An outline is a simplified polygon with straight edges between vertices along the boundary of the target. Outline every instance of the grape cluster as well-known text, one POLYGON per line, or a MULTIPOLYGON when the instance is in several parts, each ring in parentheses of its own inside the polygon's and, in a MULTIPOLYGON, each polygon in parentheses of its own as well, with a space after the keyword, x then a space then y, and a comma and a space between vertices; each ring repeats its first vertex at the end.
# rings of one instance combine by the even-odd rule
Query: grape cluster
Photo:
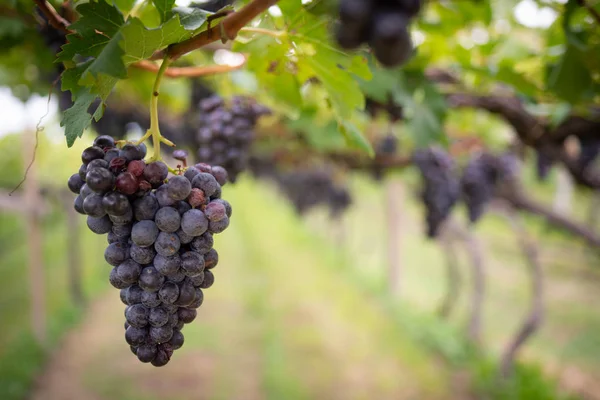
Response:
POLYGON ((474 223, 478 221, 485 212, 485 207, 494 196, 500 182, 513 179, 517 176, 518 170, 518 164, 517 157, 511 153, 505 153, 499 156, 487 152, 483 152, 472 157, 464 168, 461 180, 461 190, 462 198, 467 207, 469 220, 474 223))
POLYGON ((341 0, 339 8, 340 21, 335 33, 338 44, 344 49, 355 49, 365 42, 369 44, 380 63, 388 67, 396 66, 405 62, 410 58, 412 51, 412 42, 408 28, 411 21, 419 12, 421 8, 421 0, 401 0, 397 1, 379 0, 341 0))
MULTIPOLYGON (((379 139, 375 144, 375 151, 376 159, 381 158, 392 156, 397 152, 398 145, 398 141, 396 137, 391 132, 385 136, 379 139)), ((371 173, 374 180, 379 181, 383 178, 384 168, 376 163, 371 169, 371 173)))
POLYGON ((580 150, 578 159, 578 163, 581 170, 585 172, 595 161, 600 153, 600 140, 593 138, 588 138, 586 139, 580 139, 580 150))
POLYGON ((294 207, 298 215, 303 215, 313 208, 324 205, 328 207, 332 219, 338 218, 352 203, 352 196, 348 187, 336 182, 330 168, 303 167, 283 172, 273 157, 252 155, 249 160, 248 169, 256 179, 260 179, 274 183, 280 191, 294 207))
POLYGON ((395 135, 389 133, 385 136, 377 141, 375 148, 376 155, 387 156, 395 154, 397 151, 398 145, 398 141, 395 135))
POLYGON ((262 156, 254 155, 250 155, 248 162, 248 170, 256 179, 271 180, 275 181, 279 178, 279 173, 278 168, 276 162, 271 158, 262 156))
POLYGON ((460 191, 460 186, 459 181, 454 172, 455 165, 453 160, 449 154, 438 148, 427 148, 415 152, 413 156, 413 160, 420 172, 423 182, 423 189, 421 193, 421 197, 425 206, 426 214, 427 236, 431 238, 437 236, 439 229, 441 225, 449 215, 452 209, 459 197, 460 191))
POLYGON ((193 321, 203 300, 203 290, 211 287, 214 282, 213 268, 218 264, 218 253, 213 247, 213 235, 222 232, 228 227, 231 214, 231 205, 221 198, 221 186, 227 182, 227 173, 223 167, 201 164, 188 168, 183 175, 168 176, 168 167, 160 161, 146 164, 143 160, 147 151, 144 145, 126 144, 120 148, 116 148, 114 138, 100 135, 82 154, 83 163, 78 173, 71 176, 68 182, 69 189, 77 195, 74 204, 75 211, 87 215, 87 225, 95 234, 107 234, 108 244, 104 254, 106 260, 113 268, 108 276, 110 284, 120 290, 121 301, 125 304, 125 340, 141 362, 159 366, 167 364, 173 352, 183 345, 184 337, 181 331, 184 325, 193 321))
POLYGON ((282 192, 292 204, 299 215, 304 215, 310 210, 321 205, 327 205, 332 218, 337 217, 352 204, 352 199, 349 191, 346 187, 336 184, 330 171, 326 169, 307 168, 281 173, 276 177, 276 183, 282 192))
POLYGON ((256 103, 251 99, 239 97, 234 97, 230 108, 226 107, 223 99, 217 96, 211 96, 200 101, 198 105, 199 113, 189 122, 190 128, 194 133, 199 146, 198 153, 199 160, 208 164, 221 165, 228 171, 231 182, 235 182, 238 174, 244 170, 247 166, 249 156, 248 151, 253 139, 253 130, 258 118, 270 112, 267 108, 256 103))
POLYGON ((470 222, 475 222, 483 215, 486 204, 490 201, 493 196, 493 192, 495 180, 495 172, 493 156, 488 153, 482 153, 472 158, 465 166, 461 180, 461 189, 463 199, 467 207, 470 222))
POLYGON ((536 172, 538 180, 542 181, 546 180, 552 168, 555 161, 553 156, 551 155, 549 151, 539 147, 536 151, 536 172))
POLYGON ((371 97, 365 97, 365 111, 373 118, 377 118, 380 111, 386 113, 391 123, 404 119, 404 111, 402 106, 396 103, 390 94, 386 103, 379 102, 371 97))

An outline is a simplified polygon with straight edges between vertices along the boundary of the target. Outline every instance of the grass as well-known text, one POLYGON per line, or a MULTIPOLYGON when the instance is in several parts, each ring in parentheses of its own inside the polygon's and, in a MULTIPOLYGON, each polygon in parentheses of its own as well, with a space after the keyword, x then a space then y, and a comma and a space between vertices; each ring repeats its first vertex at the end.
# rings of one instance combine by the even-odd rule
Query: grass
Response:
MULTIPOLYGON (((184 399, 192 397, 205 399, 259 399, 392 398, 396 399, 425 398, 429 399, 458 398, 449 388, 451 374, 435 355, 419 346, 402 325, 397 323, 375 295, 369 293, 348 275, 341 274, 341 257, 334 249, 315 246, 320 239, 304 227, 283 202, 275 202, 265 207, 262 197, 254 195, 259 190, 268 199, 271 195, 270 189, 249 181, 242 181, 227 191, 227 197, 235 205, 232 226, 215 240, 221 259, 215 271, 216 284, 206 292, 205 302, 196 321, 185 328, 186 343, 166 368, 158 369, 138 364, 122 341, 122 307, 114 290, 109 293, 112 299, 105 309, 93 311, 95 318, 86 320, 81 329, 101 336, 89 338, 95 345, 75 360, 81 375, 81 385, 96 396, 115 399, 130 399, 133 393, 140 399, 184 399)), ((85 341, 77 346, 88 348, 83 332, 74 332, 85 341)))
MULTIPOLYGON (((30 330, 29 296, 27 268, 27 248, 23 240, 25 232, 22 220, 17 216, 1 213, 0 236, 0 245, 3 250, 0 254, 0 268, 3 278, 0 284, 0 324, 3 328, 0 337, 0 398, 8 400, 24 398, 27 393, 34 378, 43 368, 48 352, 33 336, 30 330)), ((69 245, 64 213, 56 211, 46 217, 42 224, 43 236, 44 285, 46 292, 46 308, 48 340, 48 349, 56 346, 63 333, 73 327, 82 314, 84 304, 73 304, 69 296, 67 285, 67 253, 69 245)), ((83 289, 89 297, 97 293, 104 279, 103 272, 107 271, 102 255, 102 247, 105 241, 98 237, 84 233, 87 228, 82 224, 81 229, 82 244, 87 250, 87 258, 82 265, 83 279, 83 289)))
MULTIPOLYGON (((592 305, 600 300, 597 290, 600 274, 593 266, 597 261, 582 244, 562 234, 549 233, 544 222, 533 218, 526 218, 528 229, 540 243, 541 258, 545 273, 545 286, 547 315, 543 328, 523 349, 522 358, 535 365, 542 365, 545 372, 557 377, 565 387, 577 390, 586 390, 581 384, 575 388, 565 374, 574 367, 585 382, 593 382, 595 376, 600 376, 600 344, 593 332, 597 332, 600 317, 592 305)), ((528 306, 528 278, 525 265, 513 233, 503 219, 489 215, 477 226, 476 234, 484 244, 487 272, 484 312, 484 342, 492 357, 500 352, 518 326, 528 306)), ((352 254, 355 275, 361 280, 372 283, 376 290, 384 290, 387 280, 386 240, 384 195, 379 185, 359 177, 353 181, 356 203, 343 222, 345 236, 341 242, 333 237, 339 230, 326 221, 324 213, 317 212, 309 217, 308 223, 328 244, 341 243, 340 252, 352 254)), ((405 201, 398 205, 402 211, 400 248, 401 260, 401 302, 406 309, 412 309, 419 313, 434 314, 444 293, 445 281, 444 256, 438 245, 423 238, 420 207, 405 186, 405 201)), ((464 250, 460 255, 463 285, 458 302, 458 308, 450 322, 453 329, 459 333, 465 328, 468 316, 468 300, 470 284, 470 269, 464 250)), ((584 208, 576 205, 578 213, 584 208)), ((411 182, 412 176, 405 180, 411 182)))
MULTIPOLYGON (((361 177, 353 181, 357 202, 340 227, 325 220, 324 213, 314 213, 306 220, 298 219, 269 186, 244 179, 224 192, 234 206, 233 225, 215 241, 221 257, 214 287, 206 291, 205 303, 196 321, 185 328, 186 343, 166 369, 156 369, 137 363, 122 339, 122 306, 114 289, 101 296, 113 299, 101 309, 85 310, 69 303, 65 277, 66 233, 62 214, 51 215, 45 224, 45 252, 52 347, 63 333, 84 316, 83 323, 72 332, 79 342, 71 344, 76 351, 64 352, 77 367, 68 374, 71 385, 94 397, 129 400, 190 399, 255 399, 388 398, 465 399, 473 389, 483 398, 504 399, 553 400, 564 398, 548 380, 548 370, 558 376, 562 368, 575 366, 591 376, 599 370, 600 344, 595 337, 600 321, 590 304, 597 304, 597 271, 589 268, 591 257, 583 247, 557 234, 542 234, 545 224, 528 219, 528 228, 541 238, 544 267, 547 273, 548 317, 543 330, 528 345, 511 386, 499 387, 495 381, 495 355, 509 338, 528 302, 523 262, 511 232, 500 218, 488 217, 476 228, 486 247, 489 272, 485 310, 484 339, 490 355, 474 353, 464 339, 467 293, 462 291, 457 311, 448 323, 434 317, 445 286, 443 255, 437 245, 423 239, 417 203, 410 200, 402 204, 402 276, 400 300, 387 294, 385 219, 382 190, 361 177), (470 372, 470 380, 459 377, 465 370, 470 372)), ((27 314, 26 269, 26 253, 21 226, 15 218, 3 214, 0 229, 0 268, 8 272, 0 287, 0 302, 8 312, 0 313, 0 323, 4 328, 0 340, 0 376, 0 399, 23 399, 36 375, 43 368, 47 355, 29 335, 27 314)), ((86 294, 93 295, 108 287, 102 253, 105 241, 82 228, 81 236, 88 253, 84 270, 86 294)), ((461 266, 466 288, 469 284, 469 270, 463 254, 461 266)))

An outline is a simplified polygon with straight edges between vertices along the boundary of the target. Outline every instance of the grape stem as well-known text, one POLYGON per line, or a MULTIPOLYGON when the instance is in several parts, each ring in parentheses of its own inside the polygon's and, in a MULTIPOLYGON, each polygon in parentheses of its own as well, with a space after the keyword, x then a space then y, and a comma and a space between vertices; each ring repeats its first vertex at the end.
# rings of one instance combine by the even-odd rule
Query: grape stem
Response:
POLYGON ((252 0, 237 11, 230 14, 219 22, 219 24, 208 29, 184 41, 172 45, 165 49, 155 52, 150 59, 152 60, 161 59, 167 53, 172 59, 176 59, 189 52, 216 41, 222 37, 233 39, 241 28, 245 27, 249 23, 256 17, 278 2, 278 0, 252 0))
POLYGON ((45 0, 34 0, 39 9, 46 17, 49 23, 56 29, 66 34, 74 33, 67 27, 71 24, 65 19, 56 11, 52 5, 45 0))
MULTIPOLYGON (((169 78, 192 77, 196 77, 230 72, 242 68, 246 63, 248 57, 244 54, 244 61, 239 64, 234 66, 226 65, 213 65, 205 66, 183 67, 170 67, 166 69, 164 76, 169 78)), ((155 72, 159 70, 160 66, 157 65, 150 61, 142 60, 131 65, 131 67, 144 70, 155 72)))
MULTIPOLYGON (((162 136, 159 129, 158 106, 158 100, 161 81, 170 62, 170 57, 166 55, 157 73, 155 81, 152 90, 150 109, 150 127, 145 134, 137 143, 139 145, 151 137, 153 142, 153 155, 148 160, 148 162, 162 161, 161 150, 161 143, 164 143, 175 148, 175 144, 162 136)), ((169 167, 170 172, 174 171, 169 167)))
POLYGON ((286 35, 288 33, 285 31, 278 31, 260 28, 248 27, 244 27, 240 29, 240 32, 256 33, 269 36, 276 38, 279 38, 286 35))

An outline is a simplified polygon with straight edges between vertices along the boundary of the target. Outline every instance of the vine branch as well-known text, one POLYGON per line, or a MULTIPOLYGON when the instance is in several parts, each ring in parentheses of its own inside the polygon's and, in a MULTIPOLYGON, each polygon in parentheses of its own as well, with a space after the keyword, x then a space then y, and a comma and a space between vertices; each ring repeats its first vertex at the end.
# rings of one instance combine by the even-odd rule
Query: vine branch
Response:
POLYGON ((536 202, 524 194, 521 189, 510 186, 501 191, 498 195, 516 209, 524 211, 544 217, 550 224, 559 227, 572 234, 582 238, 591 246, 596 248, 600 248, 600 237, 595 232, 584 225, 573 220, 554 211, 550 208, 536 202))
POLYGON ((265 35, 277 38, 281 37, 287 34, 285 31, 275 31, 267 29, 261 28, 248 27, 244 27, 240 29, 240 32, 256 33, 265 35))
POLYGON ((542 322, 544 313, 543 296, 543 271, 539 259, 539 253, 536 245, 528 234, 519 217, 513 209, 509 209, 504 212, 509 220, 516 234, 517 241, 527 262, 531 285, 531 307, 523 322, 521 327, 506 348, 501 359, 500 372, 503 378, 507 378, 512 374, 515 358, 518 351, 521 347, 538 329, 542 322))
POLYGON ((600 13, 593 8, 586 0, 578 0, 578 4, 583 7, 587 9, 590 14, 591 14, 598 24, 600 24, 600 13))
POLYGON ((174 60, 189 52, 221 39, 222 40, 233 40, 241 29, 250 22, 257 16, 278 2, 278 0, 253 0, 238 11, 232 13, 219 22, 219 24, 208 29, 191 38, 179 43, 169 46, 166 51, 164 50, 157 51, 151 58, 152 60, 161 59, 167 56, 171 59, 174 60))
MULTIPOLYGON (((600 235, 595 232, 584 224, 567 216, 561 215, 550 208, 530 197, 518 183, 510 181, 497 192, 496 196, 511 204, 516 209, 540 216, 552 225, 585 240, 591 247, 600 249, 600 235)), ((369 158, 360 153, 329 152, 321 155, 311 152, 295 151, 279 149, 276 155, 276 159, 291 162, 295 160, 304 160, 310 156, 324 157, 333 162, 354 170, 371 171, 375 168, 388 169, 400 169, 412 166, 412 155, 378 155, 374 158, 369 158)))
MULTIPOLYGON (((169 67, 164 72, 164 76, 169 78, 192 77, 197 77, 225 73, 237 70, 243 67, 246 63, 247 59, 245 58, 243 62, 236 66, 222 65, 201 66, 193 67, 169 67)), ((158 72, 161 67, 148 60, 143 60, 131 65, 132 67, 153 72, 158 72)))
POLYGON ((575 115, 571 115, 555 128, 552 128, 549 122, 528 112, 519 99, 513 96, 485 95, 480 95, 468 93, 451 93, 446 96, 449 106, 458 108, 465 107, 482 109, 501 117, 512 126, 520 141, 526 145, 537 149, 544 148, 547 152, 551 152, 553 158, 563 163, 578 184, 593 189, 600 189, 600 174, 594 170, 584 170, 578 161, 564 149, 563 142, 570 135, 580 138, 600 137, 600 120, 589 120, 575 115))
POLYGON ((72 33, 72 31, 67 27, 71 24, 65 19, 54 9, 52 5, 45 0, 34 0, 39 9, 46 17, 51 25, 56 29, 66 34, 72 33))

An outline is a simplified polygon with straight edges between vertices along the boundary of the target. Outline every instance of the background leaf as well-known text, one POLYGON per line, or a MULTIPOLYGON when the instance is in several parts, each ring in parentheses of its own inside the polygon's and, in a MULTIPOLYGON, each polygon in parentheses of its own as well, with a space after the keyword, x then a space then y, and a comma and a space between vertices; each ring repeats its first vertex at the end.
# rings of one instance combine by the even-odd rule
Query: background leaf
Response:
POLYGON ((160 19, 162 23, 170 19, 173 14, 171 11, 175 3, 175 0, 152 0, 152 2, 156 8, 160 16, 160 19))

